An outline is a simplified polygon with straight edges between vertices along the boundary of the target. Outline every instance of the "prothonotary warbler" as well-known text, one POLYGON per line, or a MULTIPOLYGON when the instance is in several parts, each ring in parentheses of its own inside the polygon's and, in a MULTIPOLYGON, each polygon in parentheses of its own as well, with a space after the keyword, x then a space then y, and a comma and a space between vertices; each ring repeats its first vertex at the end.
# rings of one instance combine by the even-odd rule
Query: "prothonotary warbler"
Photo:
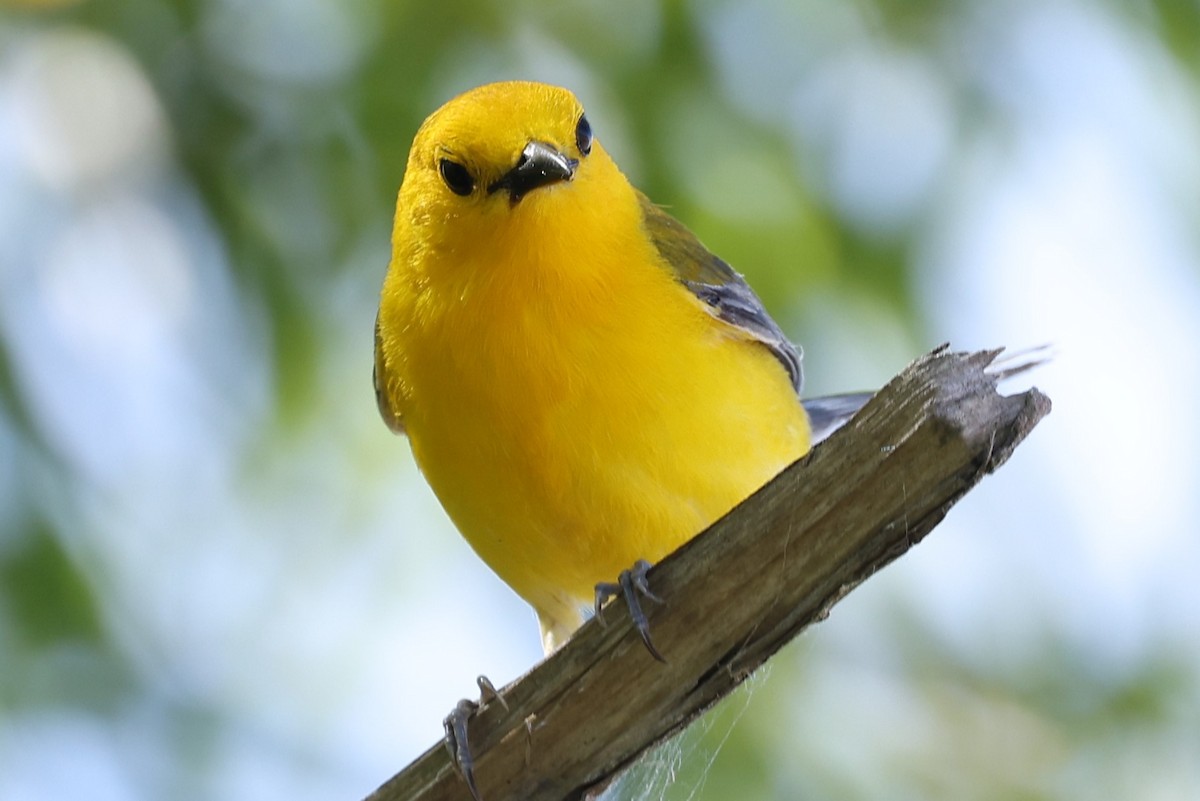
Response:
POLYGON ((812 406, 813 423, 800 400, 801 357, 739 274, 704 247, 690 231, 633 187, 605 151, 578 99, 565 89, 525 81, 481 86, 449 101, 426 120, 415 135, 397 202, 390 265, 383 285, 376 329, 375 386, 380 412, 392 430, 408 435, 416 462, 456 526, 482 559, 537 612, 545 651, 556 649, 579 625, 597 586, 635 564, 657 561, 709 525, 811 448, 815 427, 829 429, 853 413, 867 396, 844 396, 812 406))

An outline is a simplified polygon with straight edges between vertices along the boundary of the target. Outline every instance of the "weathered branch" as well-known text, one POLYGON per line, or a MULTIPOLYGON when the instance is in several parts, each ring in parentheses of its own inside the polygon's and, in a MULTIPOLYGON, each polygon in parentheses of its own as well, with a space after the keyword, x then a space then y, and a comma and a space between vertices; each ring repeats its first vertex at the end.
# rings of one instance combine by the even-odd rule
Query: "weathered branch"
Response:
MULTIPOLYGON (((646 749, 674 733, 741 683, 749 674, 868 576, 918 543, 980 478, 998 468, 1050 408, 1050 400, 1036 390, 1005 398, 996 392, 996 375, 984 371, 999 352, 952 353, 942 348, 912 364, 890 382, 848 425, 650 572, 651 587, 668 602, 648 607, 654 640, 669 662, 661 665, 645 651, 621 602, 606 607, 607 628, 590 621, 562 649, 502 691, 509 709, 491 701, 470 720, 469 733, 478 787, 485 801, 581 799, 589 788, 616 775, 646 749)), ((436 801, 471 798, 440 742, 377 790, 368 801, 436 801)))

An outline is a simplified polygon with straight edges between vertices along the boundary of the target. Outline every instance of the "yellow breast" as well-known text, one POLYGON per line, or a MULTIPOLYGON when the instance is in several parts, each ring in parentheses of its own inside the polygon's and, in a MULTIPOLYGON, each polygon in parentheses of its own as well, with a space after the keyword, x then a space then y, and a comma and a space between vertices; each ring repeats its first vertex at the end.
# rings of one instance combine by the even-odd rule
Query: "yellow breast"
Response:
POLYGON ((809 449, 808 421, 784 370, 767 349, 714 318, 671 274, 641 230, 636 195, 602 151, 577 181, 521 200, 522 209, 497 230, 492 220, 459 220, 462 242, 449 251, 396 237, 396 260, 384 286, 380 315, 382 348, 393 373, 392 400, 402 416, 417 462, 455 524, 482 558, 539 612, 590 599, 595 582, 610 580, 638 559, 658 560, 720 516, 809 449))

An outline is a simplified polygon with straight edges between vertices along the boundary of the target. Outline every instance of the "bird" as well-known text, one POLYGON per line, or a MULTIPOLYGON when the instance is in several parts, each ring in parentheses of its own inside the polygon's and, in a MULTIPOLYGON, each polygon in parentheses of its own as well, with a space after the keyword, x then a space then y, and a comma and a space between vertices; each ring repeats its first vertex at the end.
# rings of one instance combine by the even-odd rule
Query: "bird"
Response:
POLYGON ((416 463, 455 526, 483 561, 536 611, 545 653, 555 651, 585 620, 587 607, 613 590, 612 577, 624 574, 627 599, 633 586, 648 594, 644 571, 733 508, 853 414, 870 395, 863 392, 802 404, 802 357, 740 274, 705 247, 691 231, 632 185, 602 145, 579 99, 567 88, 510 80, 476 87, 448 101, 425 120, 414 137, 397 198, 391 251, 375 326, 374 388, 380 415, 393 431, 407 436, 416 463))
MULTIPOLYGON (((390 430, 407 437, 420 470, 458 530, 487 565, 535 610, 545 653, 556 651, 609 596, 622 594, 649 654, 661 661, 638 596, 659 600, 648 586, 648 569, 708 526, 851 418, 872 394, 854 393, 802 401, 802 353, 786 336, 742 276, 704 246, 688 228, 632 185, 605 150, 577 96, 563 87, 512 80, 476 87, 448 101, 425 120, 415 134, 397 197, 391 252, 375 324, 374 389, 379 412, 390 430)), ((445 720, 446 748, 473 796, 479 801, 465 722, 478 704, 464 699, 445 720)), ((481 698, 504 698, 480 676, 481 698)))

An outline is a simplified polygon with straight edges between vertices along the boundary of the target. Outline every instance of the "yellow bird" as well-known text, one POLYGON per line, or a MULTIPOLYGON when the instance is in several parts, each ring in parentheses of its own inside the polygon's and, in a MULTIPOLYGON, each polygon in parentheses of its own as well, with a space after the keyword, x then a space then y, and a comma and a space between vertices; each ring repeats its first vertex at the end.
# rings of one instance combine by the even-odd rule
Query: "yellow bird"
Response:
MULTIPOLYGON (((390 265, 383 285, 376 327, 375 386, 380 412, 392 430, 407 435, 417 464, 459 530, 482 559, 536 611, 547 654, 578 628, 596 587, 640 560, 657 561, 709 525, 811 448, 810 420, 798 396, 802 383, 801 358, 739 274, 703 246, 690 231, 632 187, 596 137, 578 99, 565 89, 535 83, 509 82, 481 86, 449 101, 426 120, 415 136, 397 202, 390 265)), ((860 405, 865 396, 845 396, 845 400, 817 408, 822 429, 834 426, 860 405)))

